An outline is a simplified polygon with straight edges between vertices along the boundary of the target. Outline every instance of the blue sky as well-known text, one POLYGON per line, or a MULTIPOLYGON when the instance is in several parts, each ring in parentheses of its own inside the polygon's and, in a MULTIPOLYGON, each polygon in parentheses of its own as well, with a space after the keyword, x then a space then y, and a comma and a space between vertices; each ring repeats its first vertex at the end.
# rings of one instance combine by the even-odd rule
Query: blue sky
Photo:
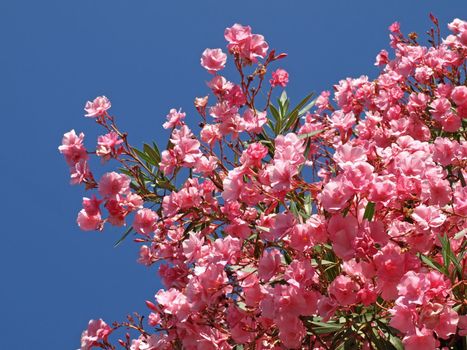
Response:
POLYGON ((205 48, 225 47, 222 30, 236 22, 252 26, 254 32, 264 35, 272 48, 290 54, 280 65, 290 72, 289 96, 297 103, 308 92, 329 89, 342 78, 366 74, 373 78, 377 71, 373 66, 374 58, 381 48, 387 48, 389 25, 396 20, 400 21, 404 32, 416 31, 422 34, 429 27, 428 13, 438 16, 445 34, 447 23, 456 17, 467 19, 467 1, 457 1, 253 1, 249 0, 225 1, 87 0, 74 1, 56 0, 7 0, 0 2, 1 53, 0 102, 2 129, 0 141, 1 180, 6 197, 0 203, 2 224, 0 250, 0 269, 2 281, 0 289, 0 329, 2 349, 75 349, 79 347, 79 338, 89 319, 101 317, 108 321, 121 320, 132 311, 145 311, 144 300, 151 299, 160 286, 155 270, 136 264, 137 246, 129 240, 116 249, 113 245, 123 230, 106 229, 103 233, 78 231, 75 222, 84 192, 82 188, 68 186, 68 168, 57 150, 63 133, 73 128, 86 134, 87 144, 90 149, 100 131, 92 121, 83 117, 83 104, 98 95, 105 95, 111 99, 120 126, 129 132, 131 142, 136 146, 155 139, 161 146, 168 135, 161 126, 169 109, 183 107, 190 122, 196 122, 192 102, 194 97, 206 94, 209 75, 200 67, 199 58, 205 48))

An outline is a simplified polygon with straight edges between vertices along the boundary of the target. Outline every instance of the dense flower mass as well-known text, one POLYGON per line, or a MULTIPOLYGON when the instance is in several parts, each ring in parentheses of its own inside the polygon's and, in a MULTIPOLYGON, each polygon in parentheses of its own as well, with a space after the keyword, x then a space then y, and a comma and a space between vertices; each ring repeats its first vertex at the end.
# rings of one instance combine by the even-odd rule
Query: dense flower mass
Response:
POLYGON ((237 82, 217 73, 226 65, 227 55, 220 49, 205 49, 200 64, 212 75, 207 85, 212 95, 195 98, 195 108, 202 120, 199 129, 188 125, 181 110, 171 109, 163 126, 171 133, 166 149, 160 152, 156 143, 147 144, 140 150, 130 146, 126 133, 121 132, 109 112, 110 103, 104 96, 86 104, 86 116, 93 117, 107 132, 98 138, 95 154, 106 161, 112 159, 120 164, 120 170, 103 174, 97 182, 89 169, 83 133, 67 132, 59 148, 70 168, 72 184, 82 183, 95 194, 84 199, 77 221, 82 230, 102 230, 106 225, 129 226, 119 243, 133 231, 136 242, 142 243, 138 262, 147 266, 156 264, 165 289, 152 293, 155 297, 147 301, 148 321, 138 314, 109 327, 103 320, 91 321, 81 340, 81 349, 117 349, 110 341, 120 327, 132 331, 117 342, 121 348, 131 350, 181 349, 195 350, 284 349, 459 349, 466 345, 467 323, 466 283, 467 209, 467 82, 466 78, 467 22, 456 19, 448 26, 452 34, 441 41, 437 18, 430 16, 435 28, 429 31, 430 46, 422 46, 414 33, 405 38, 396 22, 389 27, 392 53, 382 49, 374 63, 382 69, 377 77, 346 78, 311 101, 311 94, 293 107, 285 92, 276 97, 276 87, 286 87, 290 77, 284 69, 274 70, 268 86, 267 70, 286 55, 272 52, 262 35, 253 34, 250 27, 236 24, 225 30, 226 47, 240 76, 237 82))

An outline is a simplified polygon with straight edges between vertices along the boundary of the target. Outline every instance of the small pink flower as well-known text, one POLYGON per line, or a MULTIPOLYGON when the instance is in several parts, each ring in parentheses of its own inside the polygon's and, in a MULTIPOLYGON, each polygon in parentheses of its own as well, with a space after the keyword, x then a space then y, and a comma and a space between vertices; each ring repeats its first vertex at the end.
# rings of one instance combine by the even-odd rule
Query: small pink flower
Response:
POLYGON ((439 227, 444 223, 446 219, 446 215, 442 213, 440 209, 434 206, 430 206, 420 205, 414 209, 412 214, 412 218, 417 222, 422 229, 427 230, 431 227, 431 228, 435 228, 439 227))
POLYGON ((385 49, 381 50, 379 54, 377 55, 376 60, 374 64, 376 66, 386 65, 389 62, 388 53, 385 49))
POLYGON ((271 86, 274 87, 279 86, 279 85, 285 88, 289 81, 289 76, 288 72, 283 69, 278 68, 280 69, 278 69, 272 73, 272 78, 270 81, 271 86))
POLYGON ((87 101, 84 110, 88 113, 84 115, 87 117, 100 117, 104 115, 105 115, 107 110, 110 109, 111 105, 110 101, 108 100, 106 96, 100 96, 95 98, 91 103, 91 101, 87 101))
POLYGON ((436 340, 433 335, 432 331, 425 328, 420 330, 416 327, 416 332, 410 335, 403 338, 404 350, 435 350, 436 346, 436 340))
POLYGON ((339 275, 339 276, 335 278, 329 287, 329 293, 340 305, 344 306, 348 306, 357 302, 357 293, 360 289, 359 285, 355 282, 348 276, 339 275))
POLYGON ((98 145, 96 149, 96 155, 103 158, 103 160, 107 160, 118 153, 118 149, 117 148, 119 144, 123 143, 123 140, 119 138, 118 134, 113 131, 109 133, 98 137, 98 145))
POLYGON ((190 233, 189 238, 187 239, 182 243, 183 253, 189 262, 195 261, 201 257, 201 250, 203 246, 204 242, 204 238, 200 238, 198 234, 194 233, 190 233))
POLYGON ((86 160, 82 160, 75 164, 75 166, 70 168, 70 183, 73 185, 80 184, 89 179, 92 179, 93 177, 88 165, 88 163, 86 160))
POLYGON ((282 255, 278 249, 273 248, 264 252, 259 262, 258 273, 259 278, 265 281, 269 281, 279 270, 281 266, 281 259, 282 255))
POLYGON ((221 49, 212 49, 206 48, 201 57, 201 66, 205 68, 209 73, 214 74, 218 71, 224 68, 227 58, 227 54, 223 53, 221 49))
POLYGON ((343 177, 338 179, 334 179, 329 182, 325 185, 323 190, 320 195, 321 197, 321 203, 326 210, 330 212, 335 212, 339 211, 345 207, 348 200, 352 197, 354 193, 347 187, 343 183, 343 177))
POLYGON ((328 231, 330 239, 331 239, 333 248, 337 256, 345 260, 351 259, 355 254, 355 249, 353 245, 355 240, 358 223, 354 216, 348 215, 345 218, 341 215, 334 215, 329 221, 328 227, 328 231))
POLYGON ((77 219, 77 223, 81 230, 88 231, 97 230, 101 227, 102 223, 102 221, 101 216, 99 212, 94 215, 91 215, 87 213, 85 209, 82 209, 79 213, 77 219))
POLYGON ((100 213, 100 211, 99 207, 102 201, 103 200, 99 200, 94 196, 91 198, 83 197, 82 205, 84 210, 85 210, 88 215, 96 215, 100 213))
POLYGON ((166 129, 174 128, 176 126, 182 126, 183 124, 183 119, 184 119, 186 115, 187 114, 180 111, 182 110, 177 111, 176 109, 170 109, 169 113, 167 116, 167 122, 164 123, 163 126, 166 129))
POLYGON ((231 27, 225 29, 224 36, 227 41, 231 44, 238 44, 248 39, 251 35, 251 27, 249 26, 243 26, 239 24, 235 24, 231 27))
POLYGON ((158 218, 157 213, 148 208, 144 208, 137 211, 133 223, 133 228, 138 232, 142 234, 147 235, 155 231, 156 227, 156 222, 158 218))
POLYGON ((81 161, 88 159, 87 151, 83 144, 84 137, 84 133, 76 134, 75 130, 71 130, 63 135, 62 145, 58 147, 60 153, 64 155, 66 161, 69 166, 73 167, 81 161))
POLYGON ((119 174, 115 172, 110 172, 112 173, 107 173, 102 176, 99 182, 98 188, 99 192, 102 196, 102 197, 106 197, 111 198, 121 194, 127 193, 129 190, 129 186, 131 181, 129 177, 123 174, 119 174))
POLYGON ((112 331, 111 327, 106 324, 102 319, 97 320, 93 320, 89 321, 88 328, 82 333, 81 340, 81 350, 89 350, 96 346, 99 341, 107 341, 108 336, 112 331))
POLYGON ((240 55, 240 57, 244 59, 246 64, 255 63, 258 57, 264 58, 266 56, 269 46, 262 35, 252 34, 250 26, 243 26, 239 24, 235 24, 231 27, 226 29, 224 34, 225 38, 229 43, 228 48, 231 53, 236 53, 240 55))

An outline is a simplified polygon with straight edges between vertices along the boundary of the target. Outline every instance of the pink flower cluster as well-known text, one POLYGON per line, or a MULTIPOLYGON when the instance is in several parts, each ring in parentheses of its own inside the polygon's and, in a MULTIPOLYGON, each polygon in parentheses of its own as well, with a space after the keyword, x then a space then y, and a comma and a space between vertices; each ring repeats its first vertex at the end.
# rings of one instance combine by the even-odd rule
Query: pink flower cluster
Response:
MULTIPOLYGON (((465 293, 467 229, 467 95, 465 66, 467 57, 467 22, 456 19, 448 27, 454 34, 439 42, 433 30, 430 47, 420 45, 412 36, 404 37, 397 22, 390 26, 390 44, 395 54, 382 50, 375 61, 382 71, 374 81, 365 76, 344 79, 334 86, 334 93, 325 91, 307 108, 308 98, 294 109, 284 93, 275 107, 270 101, 274 86, 287 86, 289 74, 281 68, 273 72, 264 102, 258 94, 270 65, 285 55, 275 56, 261 35, 251 34, 251 28, 237 24, 225 30, 228 50, 241 76, 237 84, 216 73, 225 66, 227 56, 219 49, 205 49, 201 59, 202 66, 215 76, 207 83, 213 97, 196 98, 195 107, 202 119, 200 135, 185 123, 186 114, 171 108, 164 127, 171 132, 168 148, 161 152, 146 145, 142 152, 133 149, 111 119, 95 118, 110 133, 99 138, 96 154, 106 159, 114 158, 126 167, 125 173, 107 172, 94 185, 101 198, 84 198, 77 224, 84 230, 101 229, 105 222, 120 226, 125 224, 127 215, 134 212, 132 227, 137 234, 135 241, 143 243, 138 261, 148 267, 160 262, 158 271, 165 288, 155 293, 154 300, 147 302, 149 312, 147 324, 134 320, 109 327, 94 320, 82 337, 82 350, 94 347, 114 349, 107 339, 109 332, 124 327, 139 331, 135 339, 118 340, 122 348, 134 350, 171 349, 262 349, 312 349, 402 347, 409 350, 449 348, 461 344, 467 331, 465 293), (255 63, 254 72, 248 77, 242 69, 255 63), (102 219, 101 202, 108 211, 108 218, 102 219), (186 174, 185 180, 175 179, 176 174, 186 174)), ((83 144, 83 136, 72 131, 65 135, 60 150, 71 167, 86 161, 88 156, 83 144)))
POLYGON ((272 78, 270 81, 271 86, 275 87, 278 86, 285 88, 289 81, 289 76, 288 72, 283 69, 278 69, 272 73, 272 78))
POLYGON ((269 46, 262 35, 256 34, 252 34, 250 26, 243 26, 239 24, 235 24, 231 27, 226 29, 224 33, 224 37, 229 43, 227 47, 230 53, 238 55, 246 64, 255 63, 257 62, 258 58, 265 58, 269 46))

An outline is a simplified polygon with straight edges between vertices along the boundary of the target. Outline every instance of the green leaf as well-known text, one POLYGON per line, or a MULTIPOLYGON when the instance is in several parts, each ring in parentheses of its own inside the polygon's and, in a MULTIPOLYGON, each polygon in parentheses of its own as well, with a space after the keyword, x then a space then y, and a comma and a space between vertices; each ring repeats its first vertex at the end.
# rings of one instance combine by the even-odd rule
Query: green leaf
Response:
POLYGON ((304 107, 314 94, 315 93, 310 93, 289 113, 289 115, 295 112, 299 113, 302 109, 304 107))
POLYGON ((289 253, 285 250, 284 251, 284 256, 283 254, 286 263, 287 265, 291 264, 291 263, 293 260, 289 253))
POLYGON ((443 267, 437 262, 432 260, 426 256, 419 254, 419 256, 423 263, 431 267, 432 268, 444 273, 443 267))
POLYGON ((246 304, 243 302, 239 301, 238 303, 237 301, 237 306, 242 310, 246 310, 246 304))
POLYGON ((369 221, 371 221, 374 215, 375 207, 375 203, 371 202, 368 202, 366 207, 365 210, 364 215, 363 217, 367 219, 369 221))
POLYGON ((146 154, 148 155, 151 161, 150 163, 153 165, 158 166, 161 160, 160 154, 150 146, 147 144, 143 144, 143 149, 145 153, 146 154))
POLYGON ((390 341, 383 338, 378 333, 376 328, 372 328, 370 332, 369 331, 369 335, 372 341, 378 350, 393 350, 398 349, 394 347, 390 341))
POLYGON ((314 332, 318 334, 333 333, 338 331, 344 326, 341 324, 334 323, 328 322, 329 323, 316 321, 311 321, 311 324, 315 327, 312 327, 313 331, 314 332))
POLYGON ((396 350, 404 350, 404 347, 402 342, 398 337, 391 335, 389 335, 389 341, 396 350))
POLYGON ((285 106, 284 105, 287 100, 288 99, 287 94, 285 90, 283 90, 279 99, 279 103, 281 106, 285 106))
POLYGON ((138 156, 140 158, 146 162, 147 164, 151 164, 151 160, 150 157, 143 152, 134 147, 132 147, 132 149, 138 156))
POLYGON ((128 235, 132 232, 133 228, 132 226, 127 229, 127 230, 118 241, 114 244, 114 248, 118 246, 122 241, 123 243, 123 239, 124 241, 128 235))
POLYGON ((301 139, 310 138, 315 136, 323 132, 325 130, 316 130, 314 131, 309 133, 303 134, 298 135, 298 138, 301 139))
POLYGON ((311 195, 310 193, 306 193, 306 194, 304 197, 304 207, 305 213, 306 213, 308 217, 310 217, 312 213, 312 202, 311 195))
POLYGON ((280 116, 279 112, 273 104, 270 104, 269 107, 272 115, 276 121, 280 121, 281 120, 281 116, 280 116))
POLYGON ((316 99, 314 100, 309 103, 299 111, 299 115, 303 115, 307 112, 315 105, 316 101, 316 99))
POLYGON ((289 130, 290 130, 291 127, 294 126, 297 121, 299 116, 298 111, 293 111, 284 118, 286 121, 285 125, 282 128, 280 132, 280 134, 289 130))

